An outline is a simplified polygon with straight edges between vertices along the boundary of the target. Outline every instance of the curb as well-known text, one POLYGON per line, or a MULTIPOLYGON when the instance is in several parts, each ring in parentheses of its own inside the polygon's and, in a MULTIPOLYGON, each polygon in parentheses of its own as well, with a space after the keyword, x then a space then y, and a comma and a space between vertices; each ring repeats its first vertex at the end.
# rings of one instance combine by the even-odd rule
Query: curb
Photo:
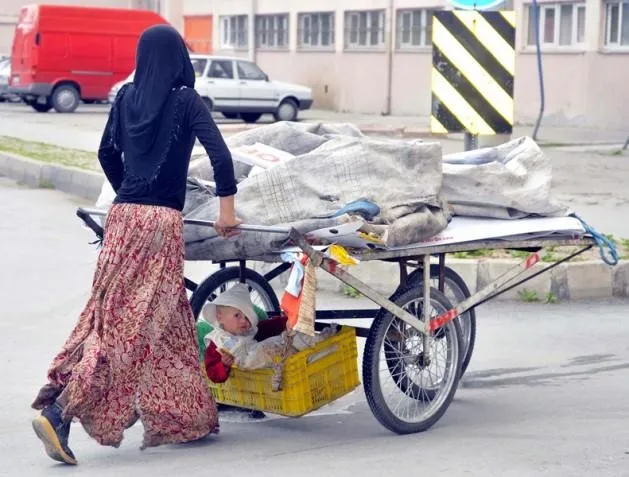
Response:
POLYGON ((0 152, 0 176, 5 176, 32 187, 53 188, 62 192, 80 197, 94 202, 98 197, 103 183, 104 174, 52 163, 46 163, 10 153, 0 152))
MULTIPOLYGON (((624 260, 614 267, 609 266, 600 261, 587 261, 561 264, 549 271, 495 298, 502 301, 531 301, 544 302, 549 295, 559 301, 614 298, 629 298, 629 260, 624 260)), ((472 294, 493 281, 518 264, 518 260, 510 259, 460 259, 448 258, 446 264, 460 274, 472 294)), ((399 269, 397 263, 374 261, 361 263, 348 269, 354 276, 380 293, 390 297, 399 283, 399 269)), ((344 284, 332 276, 322 270, 317 270, 318 290, 336 292, 343 292, 344 284)), ((274 268, 277 264, 256 263, 251 262, 250 267, 263 274, 274 268)), ((277 280, 282 287, 286 285, 288 273, 284 272, 277 280)), ((540 270, 548 265, 538 264, 533 270, 540 270)))
MULTIPOLYGON (((542 302, 550 292, 560 301, 620 297, 629 297, 629 260, 624 260, 614 267, 610 267, 599 261, 588 261, 562 264, 498 297, 497 300, 518 300, 523 290, 534 293, 542 302)), ((59 191, 93 201, 99 197, 104 177, 102 173, 83 170, 61 165, 44 163, 17 155, 0 152, 0 176, 4 176, 33 187, 53 187, 59 191)), ((461 275, 472 293, 494 280, 511 267, 517 264, 518 260, 502 259, 459 259, 449 258, 446 263, 461 275)), ((351 272, 358 278, 379 292, 388 295, 392 294, 399 282, 399 269, 396 263, 374 261, 361 263, 351 268, 351 272)), ((342 292, 344 287, 341 282, 322 270, 318 270, 318 289, 327 291, 342 292)), ((274 268, 277 264, 250 262, 250 267, 262 273, 274 268)), ((285 286, 289 274, 283 273, 275 283, 285 286)), ((535 268, 540 269, 546 265, 537 264, 535 268)))

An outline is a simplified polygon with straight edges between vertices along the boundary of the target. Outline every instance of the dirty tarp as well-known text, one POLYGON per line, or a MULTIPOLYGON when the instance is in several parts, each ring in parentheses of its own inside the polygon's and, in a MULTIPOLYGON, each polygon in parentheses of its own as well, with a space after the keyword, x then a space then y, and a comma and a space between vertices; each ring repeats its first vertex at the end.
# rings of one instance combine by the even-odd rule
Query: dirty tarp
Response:
POLYGON ((498 146, 460 153, 446 155, 443 159, 443 193, 453 214, 460 216, 481 217, 505 219, 517 219, 533 215, 552 217, 566 216, 570 213, 568 209, 554 200, 551 193, 552 171, 550 160, 530 137, 521 137, 498 146))
MULTIPOLYGON (((442 151, 438 143, 364 137, 353 125, 301 124, 280 122, 235 135, 227 140, 229 148, 260 143, 294 154, 294 159, 240 182, 236 202, 237 215, 246 223, 262 225, 280 225, 293 226, 304 232, 348 221, 348 216, 333 217, 342 207, 356 200, 365 199, 379 205, 380 213, 373 222, 387 225, 386 246, 401 246, 413 243, 437 234, 445 228, 449 219, 440 193, 442 186, 442 151)), ((213 228, 185 225, 186 260, 215 260, 258 257, 275 249, 286 240, 287 235, 244 232, 235 239, 225 240, 217 237, 213 228)), ((218 201, 210 188, 190 176, 184 213, 186 218, 213 220, 217 217, 218 201)), ((200 177, 211 180, 211 171, 203 170, 195 162, 193 170, 200 177)), ((237 175, 239 179, 248 174, 247 166, 237 164, 237 175)))

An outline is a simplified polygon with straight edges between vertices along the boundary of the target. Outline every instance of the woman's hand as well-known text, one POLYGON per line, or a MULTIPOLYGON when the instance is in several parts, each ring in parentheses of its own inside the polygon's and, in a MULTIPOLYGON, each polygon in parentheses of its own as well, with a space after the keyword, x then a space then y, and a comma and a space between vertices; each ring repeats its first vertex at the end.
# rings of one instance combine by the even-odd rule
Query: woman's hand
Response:
POLYGON ((224 217, 220 215, 214 224, 214 227, 220 237, 228 238, 239 234, 239 230, 236 228, 243 222, 234 216, 224 217))
POLYGON ((220 197, 219 204, 219 216, 215 223, 214 227, 219 236, 226 238, 237 235, 240 232, 235 228, 243 222, 235 216, 235 204, 234 195, 231 196, 220 197))

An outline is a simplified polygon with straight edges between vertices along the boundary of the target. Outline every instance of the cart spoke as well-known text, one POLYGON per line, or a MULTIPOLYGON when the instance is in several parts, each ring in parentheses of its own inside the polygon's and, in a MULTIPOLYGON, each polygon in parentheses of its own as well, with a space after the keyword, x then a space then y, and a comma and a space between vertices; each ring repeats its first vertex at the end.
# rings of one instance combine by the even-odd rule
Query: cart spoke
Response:
MULTIPOLYGON (((458 354, 458 342, 457 329, 452 322, 439 330, 429 339, 430 353, 430 360, 426 360, 424 353, 424 341, 422 333, 408 325, 400 319, 393 317, 385 331, 379 355, 378 372, 379 385, 390 412, 403 422, 412 423, 424 421, 441 408, 457 378, 458 354)), ((423 307, 423 298, 417 298, 405 304, 400 304, 404 310, 422 319, 423 307)), ((431 302, 430 316, 436 316, 447 310, 444 306, 435 307, 431 302)))

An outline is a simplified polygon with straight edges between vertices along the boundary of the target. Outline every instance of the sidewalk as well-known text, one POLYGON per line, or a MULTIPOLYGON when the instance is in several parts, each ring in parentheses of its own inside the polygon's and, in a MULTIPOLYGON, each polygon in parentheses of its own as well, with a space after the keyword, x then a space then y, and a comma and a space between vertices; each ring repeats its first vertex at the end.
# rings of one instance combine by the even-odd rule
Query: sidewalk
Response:
MULTIPOLYGON (((302 111, 301 119, 311 122, 315 121, 348 122, 358 125, 365 134, 376 134, 399 135, 405 137, 430 137, 429 118, 418 116, 384 116, 348 113, 341 113, 318 110, 302 111)), ((555 126, 546 124, 542 121, 538 134, 538 142, 542 145, 554 146, 565 145, 590 145, 605 144, 622 145, 629 136, 629 128, 613 130, 605 129, 555 126)), ((526 125, 515 125, 512 138, 533 135, 534 124, 526 125)), ((461 140, 462 134, 448 135, 448 139, 461 140)))
MULTIPOLYGON (((0 136, 9 136, 28 141, 36 141, 73 149, 78 149, 93 152, 97 151, 104 125, 107 117, 108 107, 93 107, 87 111, 66 115, 51 113, 39 115, 17 105, 10 108, 3 107, 0 113, 3 119, 0 123, 0 136)), ((405 138, 419 138, 450 143, 450 147, 444 147, 444 153, 462 150, 462 134, 454 134, 446 136, 432 136, 429 129, 429 121, 427 117, 413 116, 384 116, 349 113, 342 113, 320 110, 311 110, 301 112, 300 119, 304 122, 354 123, 366 134, 405 138)), ((591 128, 559 127, 546 125, 542 122, 538 137, 539 145, 549 147, 572 146, 609 146, 620 147, 629 135, 629 129, 607 130, 591 128)), ((241 121, 227 120, 218 114, 215 119, 222 133, 226 136, 271 123, 273 118, 265 116, 256 124, 246 124, 241 121)), ((514 128, 513 138, 532 134, 533 129, 532 125, 519 125, 514 128)), ((509 138, 502 136, 495 138, 502 142, 509 138)))

